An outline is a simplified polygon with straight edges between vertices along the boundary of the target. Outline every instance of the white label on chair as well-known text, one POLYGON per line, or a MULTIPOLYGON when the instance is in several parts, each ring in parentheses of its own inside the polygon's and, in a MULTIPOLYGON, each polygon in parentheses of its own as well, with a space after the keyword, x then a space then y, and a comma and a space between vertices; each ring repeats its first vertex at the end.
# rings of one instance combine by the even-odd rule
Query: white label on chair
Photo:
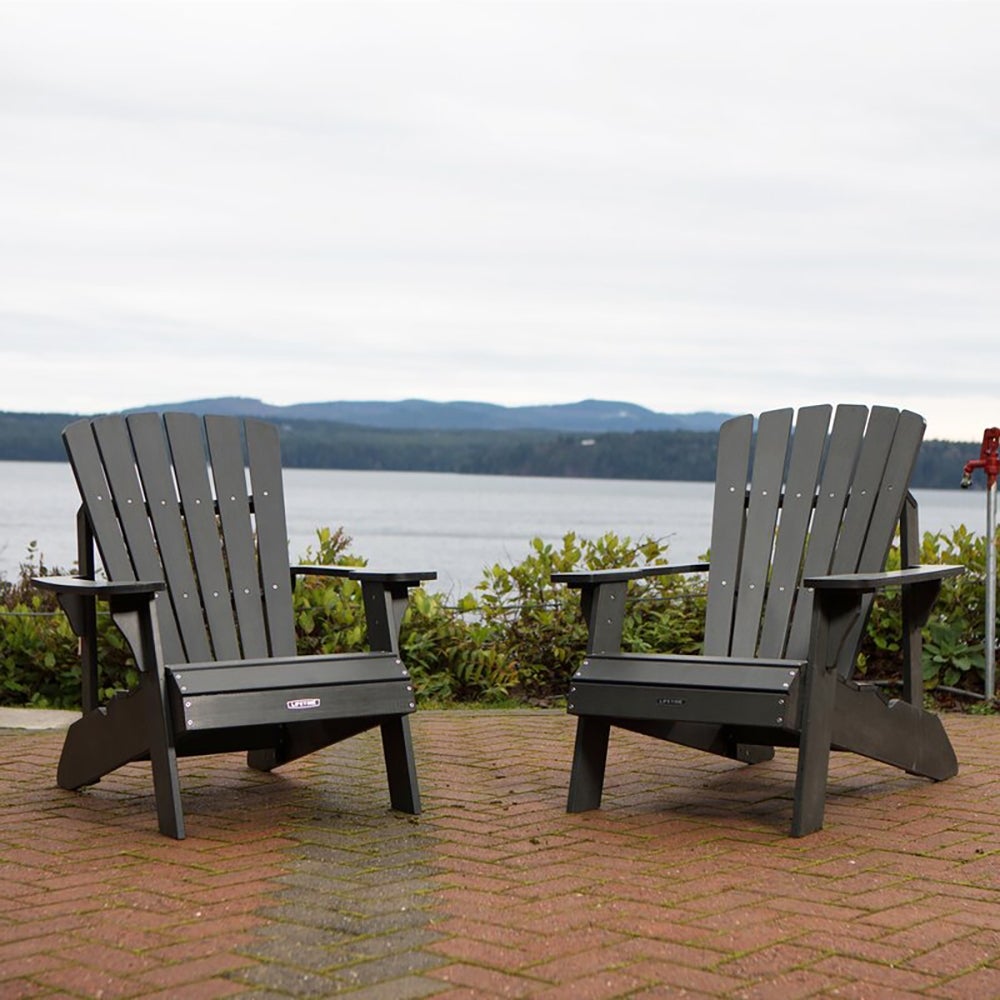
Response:
POLYGON ((286 701, 286 707, 290 710, 306 710, 320 707, 321 699, 317 698, 303 698, 286 701))

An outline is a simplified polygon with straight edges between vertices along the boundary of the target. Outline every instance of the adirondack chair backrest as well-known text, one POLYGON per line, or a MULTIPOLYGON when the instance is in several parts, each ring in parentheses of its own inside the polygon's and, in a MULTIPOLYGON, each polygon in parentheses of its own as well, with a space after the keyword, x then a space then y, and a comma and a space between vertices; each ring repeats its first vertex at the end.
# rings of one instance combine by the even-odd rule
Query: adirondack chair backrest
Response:
POLYGON ((831 406, 802 408, 792 429, 793 410, 785 409, 761 414, 755 439, 752 415, 727 420, 720 432, 712 535, 705 645, 705 655, 805 659, 809 640, 813 594, 799 584, 803 576, 882 570, 898 524, 926 424, 918 414, 885 407, 838 406, 830 427, 831 406))
POLYGON ((168 589, 158 596, 158 616, 166 664, 295 655, 295 639, 278 434, 272 425, 259 421, 179 413, 140 414, 76 421, 62 435, 106 574, 111 581, 163 580, 168 589))

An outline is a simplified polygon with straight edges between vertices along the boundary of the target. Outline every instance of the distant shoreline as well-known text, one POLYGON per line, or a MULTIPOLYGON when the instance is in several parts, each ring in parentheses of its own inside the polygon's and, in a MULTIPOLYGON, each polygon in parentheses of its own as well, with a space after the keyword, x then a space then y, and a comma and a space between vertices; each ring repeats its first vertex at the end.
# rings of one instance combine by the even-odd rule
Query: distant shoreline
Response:
MULTIPOLYGON (((369 471, 428 472, 489 475, 682 482, 712 482, 715 476, 717 431, 691 429, 604 431, 585 429, 465 429, 363 426, 326 420, 264 417, 280 425, 283 463, 286 468, 369 471)), ((65 461, 60 432, 78 417, 65 414, 0 414, 0 461, 65 461)), ((914 488, 958 489, 964 464, 979 454, 980 444, 927 440, 923 444, 911 484, 914 488)), ((626 406, 593 402, 602 414, 606 406, 626 406)), ((721 421, 724 415, 697 415, 721 421)), ((191 409, 208 404, 187 404, 191 409)))

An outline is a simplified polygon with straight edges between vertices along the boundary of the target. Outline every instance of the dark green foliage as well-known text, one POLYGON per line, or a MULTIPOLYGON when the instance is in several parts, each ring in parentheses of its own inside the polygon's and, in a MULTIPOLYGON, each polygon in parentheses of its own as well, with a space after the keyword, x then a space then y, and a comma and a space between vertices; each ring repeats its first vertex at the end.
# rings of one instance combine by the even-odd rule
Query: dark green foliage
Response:
MULTIPOLYGON (((515 565, 487 567, 474 591, 452 604, 439 594, 414 589, 402 628, 401 647, 423 703, 518 701, 544 704, 565 695, 570 672, 581 656, 587 639, 577 591, 550 583, 552 572, 665 563, 668 549, 663 542, 647 538, 636 542, 610 534, 588 541, 569 532, 558 547, 534 539, 527 557, 515 565)), ((51 595, 35 590, 29 577, 52 572, 32 548, 16 582, 0 582, 0 704, 31 704, 43 707, 77 707, 79 694, 76 640, 51 595)), ((924 672, 928 689, 953 688, 975 692, 983 691, 983 664, 985 540, 961 526, 950 535, 925 533, 920 557, 923 563, 960 563, 968 567, 965 575, 946 581, 924 634, 924 672)), ((702 576, 678 574, 631 582, 625 624, 625 649, 632 651, 698 652, 702 641, 704 582, 702 576)), ((351 580, 301 577, 293 598, 301 653, 331 653, 364 647, 364 611, 360 585, 351 580)), ((898 593, 888 593, 875 600, 858 667, 864 676, 891 684, 898 680, 901 627, 898 593)), ((121 637, 104 613, 99 618, 102 693, 134 685, 137 676, 121 637)), ((362 565, 343 532, 321 528, 303 563, 362 565)), ((900 564, 896 548, 890 555, 890 569, 900 564)))
MULTIPOLYGON (((401 634, 402 653, 419 692, 424 696, 447 701, 497 697, 505 693, 513 677, 505 660, 489 647, 488 636, 481 622, 466 618, 463 610, 472 608, 469 598, 458 608, 446 607, 441 596, 418 589, 412 591, 401 634)), ((303 575, 296 586, 293 600, 301 653, 335 653, 364 648, 364 614, 361 585, 354 581, 303 575)), ((308 550, 301 562, 305 565, 362 565, 364 560, 349 554, 350 539, 340 530, 322 529, 317 532, 318 548, 308 550)))
POLYGON ((65 414, 29 414, 0 412, 0 460, 45 461, 63 461, 66 457, 61 438, 61 430, 76 418, 65 414))
MULTIPOLYGON (((626 566, 644 566, 667 562, 665 543, 647 538, 637 542, 609 533, 595 540, 578 539, 573 532, 563 537, 561 549, 533 539, 531 553, 521 562, 509 568, 498 565, 486 569, 475 598, 470 599, 467 613, 482 619, 491 646, 510 664, 513 693, 533 700, 564 696, 572 670, 578 664, 588 638, 578 591, 551 583, 551 573, 580 569, 594 570, 626 566)), ((629 583, 629 601, 624 630, 624 648, 635 652, 656 646, 694 652, 701 643, 700 618, 703 582, 697 578, 673 575, 629 583)))
MULTIPOLYGON (((77 641, 54 595, 33 586, 31 577, 51 575, 64 575, 66 571, 46 566, 43 558, 32 543, 15 581, 0 580, 0 704, 61 708, 79 708, 80 692, 80 672, 77 641)), ((132 687, 137 683, 137 673, 123 638, 106 613, 98 613, 98 645, 101 670, 100 683, 102 696, 109 697, 115 690, 132 687)))
MULTIPOLYGON (((926 564, 957 564, 966 566, 965 574, 943 581, 942 589, 923 634, 923 668, 925 687, 929 692, 943 686, 971 692, 982 692, 984 688, 985 581, 986 539, 959 525, 950 536, 940 533, 924 533, 919 562, 926 564)), ((859 660, 859 669, 869 678, 893 682, 899 679, 898 651, 900 647, 901 616, 899 591, 880 594, 874 602, 859 660)), ((899 569, 899 551, 895 547, 890 553, 888 569, 899 569)))
MULTIPOLYGON (((343 651, 362 649, 365 632, 364 613, 360 584, 351 580, 306 575, 299 578, 294 591, 294 601, 299 653, 312 655, 338 653, 343 651)), ((315 552, 311 547, 300 561, 303 565, 363 565, 363 560, 349 554, 350 539, 339 529, 332 531, 324 527, 317 532, 318 546, 315 552)))

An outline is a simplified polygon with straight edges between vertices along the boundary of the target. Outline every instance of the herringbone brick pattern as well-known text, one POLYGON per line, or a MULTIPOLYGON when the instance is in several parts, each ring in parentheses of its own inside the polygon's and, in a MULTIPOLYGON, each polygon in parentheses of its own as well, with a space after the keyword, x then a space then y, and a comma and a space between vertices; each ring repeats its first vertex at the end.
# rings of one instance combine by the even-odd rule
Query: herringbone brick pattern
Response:
POLYGON ((719 997, 1000 998, 1000 718, 947 716, 962 768, 958 778, 936 785, 848 755, 834 754, 825 830, 799 841, 787 838, 795 754, 750 768, 623 733, 614 734, 603 810, 569 817, 564 811, 573 722, 561 712, 419 712, 412 721, 426 809, 419 820, 389 811, 377 734, 359 737, 267 776, 246 769, 239 755, 182 760, 181 776, 190 837, 180 844, 157 835, 147 764, 131 765, 82 794, 53 787, 61 732, 0 731, 0 997, 311 997, 343 994, 354 998, 465 997, 719 997))

